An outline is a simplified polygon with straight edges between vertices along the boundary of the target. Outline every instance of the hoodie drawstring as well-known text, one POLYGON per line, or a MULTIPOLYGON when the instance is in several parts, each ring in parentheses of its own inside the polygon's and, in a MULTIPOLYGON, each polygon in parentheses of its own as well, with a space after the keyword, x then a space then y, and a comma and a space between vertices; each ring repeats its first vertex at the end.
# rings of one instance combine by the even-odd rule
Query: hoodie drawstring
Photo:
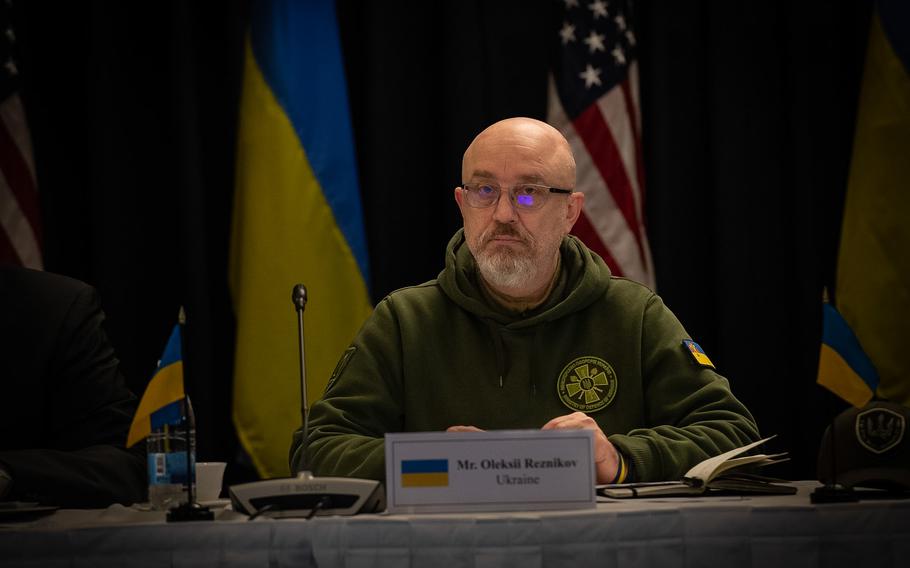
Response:
MULTIPOLYGON (((504 376, 507 370, 507 354, 499 325, 491 320, 485 320, 492 339, 497 367, 498 384, 500 388, 504 387, 504 376)), ((532 396, 536 396, 538 384, 538 376, 540 372, 540 366, 536 361, 544 351, 543 326, 536 326, 534 332, 532 353, 530 355, 532 359, 529 369, 529 375, 530 391, 532 396)))
POLYGON ((486 320, 487 325, 493 340, 494 350, 497 363, 497 371, 499 384, 499 388, 503 388, 503 377, 505 373, 506 366, 505 357, 506 357, 504 344, 497 325, 494 321, 486 320))

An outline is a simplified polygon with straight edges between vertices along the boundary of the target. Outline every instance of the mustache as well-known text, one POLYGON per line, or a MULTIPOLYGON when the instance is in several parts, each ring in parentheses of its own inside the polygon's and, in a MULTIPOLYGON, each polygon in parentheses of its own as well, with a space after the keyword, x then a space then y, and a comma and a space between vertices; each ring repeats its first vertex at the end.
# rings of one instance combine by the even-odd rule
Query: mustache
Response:
POLYGON ((485 245, 497 237, 503 236, 512 237, 518 239, 525 244, 531 244, 531 241, 528 235, 521 233, 514 225, 498 223, 483 237, 483 244, 485 245))

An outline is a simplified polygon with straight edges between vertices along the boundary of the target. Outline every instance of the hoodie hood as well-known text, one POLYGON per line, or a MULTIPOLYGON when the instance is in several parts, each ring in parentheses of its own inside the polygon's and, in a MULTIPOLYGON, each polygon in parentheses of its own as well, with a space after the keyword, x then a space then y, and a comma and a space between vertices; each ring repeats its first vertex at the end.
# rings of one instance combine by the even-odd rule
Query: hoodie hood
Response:
POLYGON ((571 235, 564 238, 560 246, 560 274, 548 298, 539 306, 525 313, 512 312, 488 300, 481 289, 475 260, 466 243, 463 229, 459 229, 448 243, 446 251, 446 266, 438 277, 438 283, 446 295, 462 308, 485 320, 492 320, 499 324, 512 329, 520 329, 555 320, 583 309, 605 294, 611 279, 611 272, 602 259, 590 250, 578 239, 571 235))

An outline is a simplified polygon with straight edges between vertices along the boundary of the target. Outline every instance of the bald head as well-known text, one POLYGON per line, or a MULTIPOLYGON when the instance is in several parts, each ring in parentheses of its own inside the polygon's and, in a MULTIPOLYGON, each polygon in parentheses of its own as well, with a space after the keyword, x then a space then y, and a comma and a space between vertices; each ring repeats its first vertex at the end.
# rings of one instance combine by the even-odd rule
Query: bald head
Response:
MULTIPOLYGON (((539 182, 565 188, 575 188, 575 163, 569 143, 557 129, 546 123, 538 120, 524 117, 515 117, 502 120, 493 124, 477 135, 464 153, 462 168, 462 180, 472 180, 479 172, 475 170, 479 157, 502 156, 504 160, 515 160, 516 152, 520 153, 525 167, 545 172, 548 179, 540 179, 539 182)), ((516 164, 502 164, 514 167, 516 164)))

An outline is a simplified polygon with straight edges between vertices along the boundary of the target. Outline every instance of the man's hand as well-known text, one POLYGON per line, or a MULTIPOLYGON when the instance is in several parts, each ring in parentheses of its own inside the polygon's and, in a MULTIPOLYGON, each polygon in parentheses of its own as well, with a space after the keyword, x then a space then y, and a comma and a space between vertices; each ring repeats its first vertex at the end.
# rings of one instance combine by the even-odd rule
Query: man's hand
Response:
POLYGON ((464 425, 454 425, 447 428, 446 432, 482 432, 483 430, 478 428, 474 426, 464 425))
POLYGON ((585 429, 594 431, 594 456, 597 484, 608 484, 616 478, 619 465, 619 456, 616 449, 594 420, 584 412, 576 412, 572 414, 557 417, 549 421, 541 428, 542 430, 559 429, 568 430, 585 429))

